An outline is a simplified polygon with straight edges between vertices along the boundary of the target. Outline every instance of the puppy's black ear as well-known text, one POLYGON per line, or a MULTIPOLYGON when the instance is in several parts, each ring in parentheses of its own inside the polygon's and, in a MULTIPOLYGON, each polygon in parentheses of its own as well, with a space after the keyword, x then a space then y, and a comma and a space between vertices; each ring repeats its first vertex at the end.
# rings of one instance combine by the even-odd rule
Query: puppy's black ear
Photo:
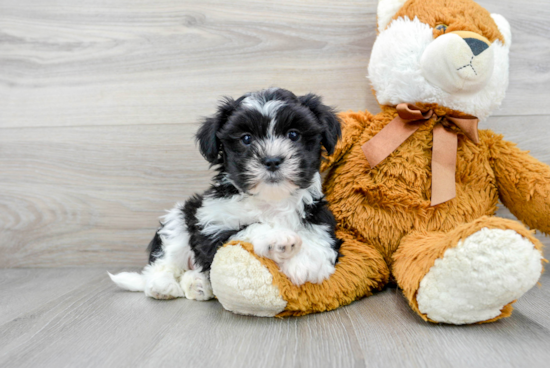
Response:
POLYGON ((215 115, 211 117, 206 118, 199 129, 195 137, 199 145, 200 152, 211 165, 221 163, 220 151, 221 153, 221 143, 217 135, 217 134, 227 121, 238 105, 231 97, 225 97, 221 102, 215 115))
POLYGON ((308 94, 303 96, 299 97, 300 103, 310 109, 323 126, 324 130, 322 134, 322 140, 321 142, 330 156, 333 153, 337 142, 341 135, 341 131, 340 122, 333 108, 323 104, 320 96, 313 94, 308 94))

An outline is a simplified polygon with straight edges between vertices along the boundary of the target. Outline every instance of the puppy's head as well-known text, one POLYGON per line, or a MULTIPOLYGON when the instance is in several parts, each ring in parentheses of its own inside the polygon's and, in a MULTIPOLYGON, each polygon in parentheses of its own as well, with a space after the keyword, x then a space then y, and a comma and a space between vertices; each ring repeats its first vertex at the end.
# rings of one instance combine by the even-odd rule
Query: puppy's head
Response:
POLYGON ((282 89, 272 88, 247 94, 236 100, 229 98, 223 100, 214 116, 206 119, 197 134, 201 153, 213 165, 221 165, 221 169, 226 173, 226 178, 242 192, 258 196, 265 199, 278 200, 292 195, 297 189, 310 187, 319 169, 323 146, 328 154, 332 154, 340 134, 340 124, 333 110, 321 102, 321 98, 313 94, 297 97, 292 92, 282 89))

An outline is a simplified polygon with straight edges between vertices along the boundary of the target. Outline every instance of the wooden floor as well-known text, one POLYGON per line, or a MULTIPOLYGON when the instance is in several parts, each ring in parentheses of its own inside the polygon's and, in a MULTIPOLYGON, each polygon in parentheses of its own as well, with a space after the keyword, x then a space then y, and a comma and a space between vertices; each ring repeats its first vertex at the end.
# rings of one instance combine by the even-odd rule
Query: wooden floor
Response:
POLYGON ((143 294, 122 291, 113 286, 103 269, 6 269, 0 271, 2 294, 0 301, 0 367, 192 367, 211 368, 272 367, 326 368, 347 367, 480 367, 489 368, 546 367, 550 366, 550 276, 543 276, 542 287, 533 289, 517 303, 513 317, 491 324, 470 326, 429 325, 412 313, 400 292, 390 289, 332 312, 295 318, 280 319, 237 316, 224 310, 217 301, 201 302, 186 300, 159 301, 147 298, 143 294))
MULTIPOLYGON (((490 325, 462 327, 428 325, 412 314, 400 293, 394 288, 330 313, 281 320, 240 317, 224 311, 217 302, 157 301, 115 289, 104 272, 139 268, 148 260, 144 250, 164 210, 207 186, 211 173, 194 145, 193 135, 202 116, 213 114, 217 99, 271 86, 287 87, 298 94, 316 92, 339 110, 379 110, 366 79, 368 60, 375 37, 377 0, 140 0, 78 1, 0 0, 0 367, 114 367, 139 366, 228 367, 550 367, 550 276, 543 276, 541 288, 535 288, 519 301, 513 317, 490 325)), ((481 5, 508 18, 514 35, 510 56, 510 86, 501 108, 479 127, 495 130, 550 165, 550 2, 546 0, 478 0, 481 5)), ((514 218, 505 208, 498 215, 514 218)), ((550 239, 537 234, 548 247, 550 239)))

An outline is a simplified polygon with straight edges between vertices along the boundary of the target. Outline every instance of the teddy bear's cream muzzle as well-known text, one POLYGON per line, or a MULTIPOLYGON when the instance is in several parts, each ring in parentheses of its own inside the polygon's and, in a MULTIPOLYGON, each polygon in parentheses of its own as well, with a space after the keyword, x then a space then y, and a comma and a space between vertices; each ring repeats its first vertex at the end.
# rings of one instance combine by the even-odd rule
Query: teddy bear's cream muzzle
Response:
POLYGON ((474 32, 462 31, 448 33, 438 37, 426 48, 420 60, 422 72, 427 81, 431 84, 450 94, 463 93, 475 93, 484 87, 492 76, 494 64, 494 57, 492 45, 486 38, 474 32))

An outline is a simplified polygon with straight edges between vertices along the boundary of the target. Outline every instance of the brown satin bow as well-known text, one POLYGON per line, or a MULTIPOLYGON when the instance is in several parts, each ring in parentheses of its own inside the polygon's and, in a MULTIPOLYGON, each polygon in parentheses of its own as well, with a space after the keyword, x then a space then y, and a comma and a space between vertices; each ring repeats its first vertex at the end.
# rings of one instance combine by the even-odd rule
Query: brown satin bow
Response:
MULTIPOLYGON (((396 107, 398 115, 376 135, 361 147, 372 169, 393 152, 425 122, 433 117, 437 118, 433 110, 422 111, 419 107, 412 104, 401 103, 396 107)), ((456 197, 455 173, 456 169, 457 143, 457 133, 446 129, 438 122, 433 130, 432 173, 432 186, 431 207, 456 197)), ((444 119, 460 128, 469 139, 478 145, 479 141, 477 126, 480 119, 473 117, 456 117, 445 115, 444 119)))

